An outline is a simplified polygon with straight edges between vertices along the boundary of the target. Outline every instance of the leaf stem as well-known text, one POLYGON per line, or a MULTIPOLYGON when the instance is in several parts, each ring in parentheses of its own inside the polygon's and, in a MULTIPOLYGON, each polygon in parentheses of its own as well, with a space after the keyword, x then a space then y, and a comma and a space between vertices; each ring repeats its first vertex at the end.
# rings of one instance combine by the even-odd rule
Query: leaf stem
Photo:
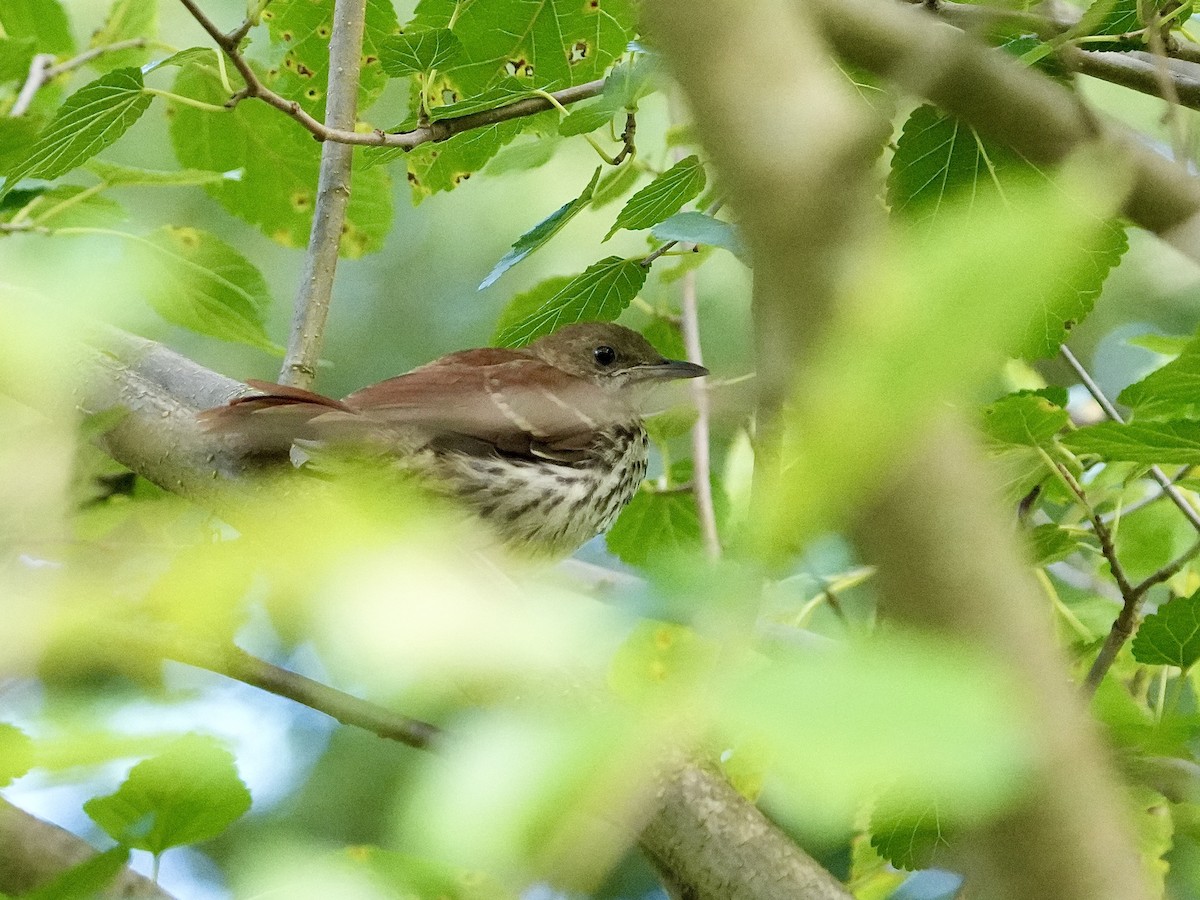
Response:
POLYGON ((170 101, 174 102, 207 112, 226 113, 230 111, 230 107, 208 103, 160 89, 144 87, 142 92, 162 97, 170 101))

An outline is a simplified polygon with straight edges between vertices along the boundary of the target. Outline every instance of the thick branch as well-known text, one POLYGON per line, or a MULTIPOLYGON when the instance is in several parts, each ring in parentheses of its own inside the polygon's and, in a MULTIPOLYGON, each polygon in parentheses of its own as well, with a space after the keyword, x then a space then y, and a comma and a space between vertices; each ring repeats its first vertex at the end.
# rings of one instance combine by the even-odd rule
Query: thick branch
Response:
MULTIPOLYGON (((66 870, 94 857, 98 853, 89 843, 59 827, 36 817, 0 799, 0 891, 13 896, 25 894, 45 885, 66 870)), ((149 879, 128 869, 123 869, 102 896, 114 898, 154 898, 170 900, 171 896, 149 879)))
MULTIPOLYGON (((294 304, 294 312, 287 352, 280 375, 280 383, 310 389, 315 378, 336 272, 341 237, 351 190, 352 146, 328 141, 322 147, 318 187, 312 227, 301 278, 294 304)), ((352 131, 356 121, 361 53, 364 33, 366 0, 335 0, 331 36, 326 111, 326 127, 352 131)))
POLYGON ((836 52, 852 63, 888 79, 968 122, 982 133, 1009 145, 1036 164, 1057 164, 1076 149, 1098 140, 1116 149, 1134 178, 1123 212, 1138 225, 1152 231, 1195 260, 1200 261, 1200 183, 1170 161, 1145 146, 1142 140, 1122 126, 1097 119, 1070 90, 986 47, 960 31, 919 10, 871 0, 807 0, 797 5, 814 12, 836 52))

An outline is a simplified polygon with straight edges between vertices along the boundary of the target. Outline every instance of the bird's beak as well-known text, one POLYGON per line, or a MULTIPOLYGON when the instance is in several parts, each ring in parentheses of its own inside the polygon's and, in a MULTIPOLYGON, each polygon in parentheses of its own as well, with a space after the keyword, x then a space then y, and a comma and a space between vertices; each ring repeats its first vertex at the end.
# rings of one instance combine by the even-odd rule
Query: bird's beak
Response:
POLYGON ((709 375, 709 371, 703 366, 690 362, 678 360, 664 360, 659 363, 636 366, 628 372, 632 380, 642 382, 654 382, 701 377, 709 375))

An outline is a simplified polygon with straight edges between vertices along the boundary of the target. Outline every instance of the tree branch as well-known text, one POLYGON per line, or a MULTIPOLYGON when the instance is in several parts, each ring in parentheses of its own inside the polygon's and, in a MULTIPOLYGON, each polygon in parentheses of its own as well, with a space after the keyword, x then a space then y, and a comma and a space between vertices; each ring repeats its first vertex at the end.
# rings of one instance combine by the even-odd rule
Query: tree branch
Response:
MULTIPOLYGON (((351 190, 352 146, 327 141, 322 147, 318 187, 311 233, 296 297, 288 349, 280 374, 280 383, 308 389, 315 379, 336 272, 342 231, 351 190)), ((335 0, 331 35, 325 125, 335 129, 352 131, 356 120, 361 56, 365 21, 366 0, 335 0)))
MULTIPOLYGON (((697 416, 691 431, 693 470, 693 489, 705 552, 712 559, 720 558, 722 550, 716 520, 711 481, 709 405, 708 385, 701 383, 704 379, 693 379, 689 385, 697 416)), ((688 361, 703 364, 698 315, 696 276, 694 269, 684 273, 681 284, 681 327, 688 361)))

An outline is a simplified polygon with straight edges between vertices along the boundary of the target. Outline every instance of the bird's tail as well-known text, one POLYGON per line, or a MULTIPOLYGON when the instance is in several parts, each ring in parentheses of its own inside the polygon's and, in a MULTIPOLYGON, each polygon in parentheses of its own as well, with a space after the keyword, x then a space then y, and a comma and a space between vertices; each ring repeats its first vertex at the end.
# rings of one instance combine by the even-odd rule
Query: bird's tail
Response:
POLYGON ((196 418, 205 430, 227 436, 239 451, 252 456, 288 456, 294 442, 313 437, 310 423, 319 416, 342 413, 354 415, 354 409, 341 402, 307 390, 250 379, 248 384, 259 392, 236 398, 223 406, 201 411, 196 418))

